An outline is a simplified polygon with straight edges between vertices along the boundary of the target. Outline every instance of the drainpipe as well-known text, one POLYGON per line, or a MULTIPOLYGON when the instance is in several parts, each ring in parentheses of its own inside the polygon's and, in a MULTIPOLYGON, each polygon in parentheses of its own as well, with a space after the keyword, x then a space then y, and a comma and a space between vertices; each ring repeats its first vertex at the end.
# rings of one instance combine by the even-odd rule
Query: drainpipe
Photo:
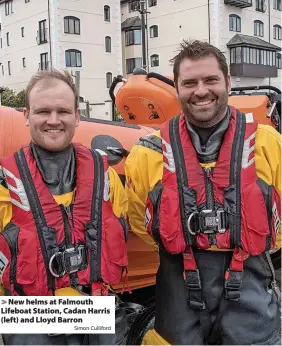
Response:
POLYGON ((48 0, 48 24, 49 30, 48 28, 49 34, 49 42, 50 58, 50 64, 52 70, 53 67, 52 50, 51 35, 51 27, 50 10, 50 0, 48 0))
POLYGON ((148 12, 146 10, 146 31, 147 47, 147 72, 149 73, 150 68, 148 67, 150 67, 149 56, 148 41, 149 43, 148 36, 148 15, 147 17, 148 12))
POLYGON ((211 43, 211 39, 210 28, 210 0, 208 0, 208 29, 209 43, 211 43))
MULTIPOLYGON (((270 0, 268 0, 268 17, 269 21, 268 19, 269 25, 269 43, 272 43, 270 42, 271 40, 271 32, 270 34, 271 30, 271 26, 270 11, 270 0)), ((271 85, 271 79, 269 76, 269 83, 267 84, 271 85)), ((276 58, 276 55, 275 56, 276 58)))
POLYGON ((140 0, 140 5, 141 23, 142 42, 142 66, 146 71, 147 69, 147 63, 146 45, 146 41, 145 22, 145 11, 146 13, 145 4, 145 0, 140 0))

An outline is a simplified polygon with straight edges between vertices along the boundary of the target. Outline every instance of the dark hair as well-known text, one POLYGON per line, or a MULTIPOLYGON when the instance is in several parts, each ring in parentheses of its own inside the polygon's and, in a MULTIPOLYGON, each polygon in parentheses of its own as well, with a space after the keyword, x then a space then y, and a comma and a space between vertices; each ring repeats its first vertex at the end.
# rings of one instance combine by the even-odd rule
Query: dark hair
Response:
POLYGON ((184 41, 180 45, 180 50, 178 54, 169 61, 173 64, 174 81, 177 88, 177 83, 179 76, 179 72, 180 64, 184 58, 185 59, 197 60, 203 57, 210 56, 214 56, 217 60, 220 68, 227 82, 228 71, 228 67, 225 56, 219 49, 205 41, 194 40, 190 41, 186 40, 182 40, 184 41))
POLYGON ((66 71, 61 72, 55 69, 51 69, 53 70, 46 70, 40 71, 33 76, 32 77, 28 84, 26 88, 26 105, 28 110, 30 107, 29 99, 29 95, 31 91, 35 86, 37 83, 43 80, 52 80, 56 79, 65 82, 72 90, 74 94, 75 99, 75 103, 74 105, 77 110, 78 106, 78 92, 73 82, 72 76, 66 71))

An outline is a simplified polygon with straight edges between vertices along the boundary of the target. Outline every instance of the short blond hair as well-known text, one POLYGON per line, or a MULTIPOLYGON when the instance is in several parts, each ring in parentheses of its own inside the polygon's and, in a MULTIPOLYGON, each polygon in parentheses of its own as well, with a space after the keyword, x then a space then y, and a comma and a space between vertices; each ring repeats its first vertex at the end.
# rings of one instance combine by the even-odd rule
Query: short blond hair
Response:
POLYGON ((75 103, 74 105, 76 110, 79 106, 78 93, 76 86, 74 85, 72 76, 67 72, 69 71, 62 71, 62 72, 55 69, 51 69, 53 70, 46 70, 40 71, 33 76, 32 77, 29 82, 26 88, 26 95, 25 93, 26 101, 26 106, 28 110, 30 108, 29 97, 31 91, 35 86, 38 82, 45 80, 54 80, 54 79, 65 82, 72 90, 74 94, 75 99, 75 103))

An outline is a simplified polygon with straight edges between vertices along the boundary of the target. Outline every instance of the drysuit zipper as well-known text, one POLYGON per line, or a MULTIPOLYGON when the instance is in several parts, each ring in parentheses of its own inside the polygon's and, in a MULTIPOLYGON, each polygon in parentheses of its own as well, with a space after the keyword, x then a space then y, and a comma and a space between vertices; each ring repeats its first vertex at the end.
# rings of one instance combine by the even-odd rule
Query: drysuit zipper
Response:
MULTIPOLYGON (((213 183, 211 179, 213 172, 213 168, 211 167, 207 168, 203 168, 205 180, 206 194, 206 209, 209 210, 215 211, 214 191, 213 187, 213 183)), ((216 240, 215 233, 208 233, 210 247, 212 245, 216 245, 216 240)))

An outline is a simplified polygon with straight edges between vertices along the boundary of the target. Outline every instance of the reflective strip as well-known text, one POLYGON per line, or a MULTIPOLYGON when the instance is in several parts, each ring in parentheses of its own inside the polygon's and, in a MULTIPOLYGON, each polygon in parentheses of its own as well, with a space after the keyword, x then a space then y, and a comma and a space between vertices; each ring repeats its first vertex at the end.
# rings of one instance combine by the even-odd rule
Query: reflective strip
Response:
POLYGON ((2 279, 3 274, 8 264, 8 260, 4 254, 0 251, 0 279, 2 279))
POLYGON ((249 158, 252 152, 254 152, 255 148, 255 144, 251 146, 250 145, 251 141, 256 138, 256 132, 252 133, 249 138, 244 141, 243 153, 242 158, 242 168, 246 169, 247 168, 254 163, 255 159, 254 154, 253 156, 249 161, 249 158))
POLYGON ((246 113, 245 115, 246 119, 246 123, 253 123, 254 122, 254 118, 253 113, 246 113))

